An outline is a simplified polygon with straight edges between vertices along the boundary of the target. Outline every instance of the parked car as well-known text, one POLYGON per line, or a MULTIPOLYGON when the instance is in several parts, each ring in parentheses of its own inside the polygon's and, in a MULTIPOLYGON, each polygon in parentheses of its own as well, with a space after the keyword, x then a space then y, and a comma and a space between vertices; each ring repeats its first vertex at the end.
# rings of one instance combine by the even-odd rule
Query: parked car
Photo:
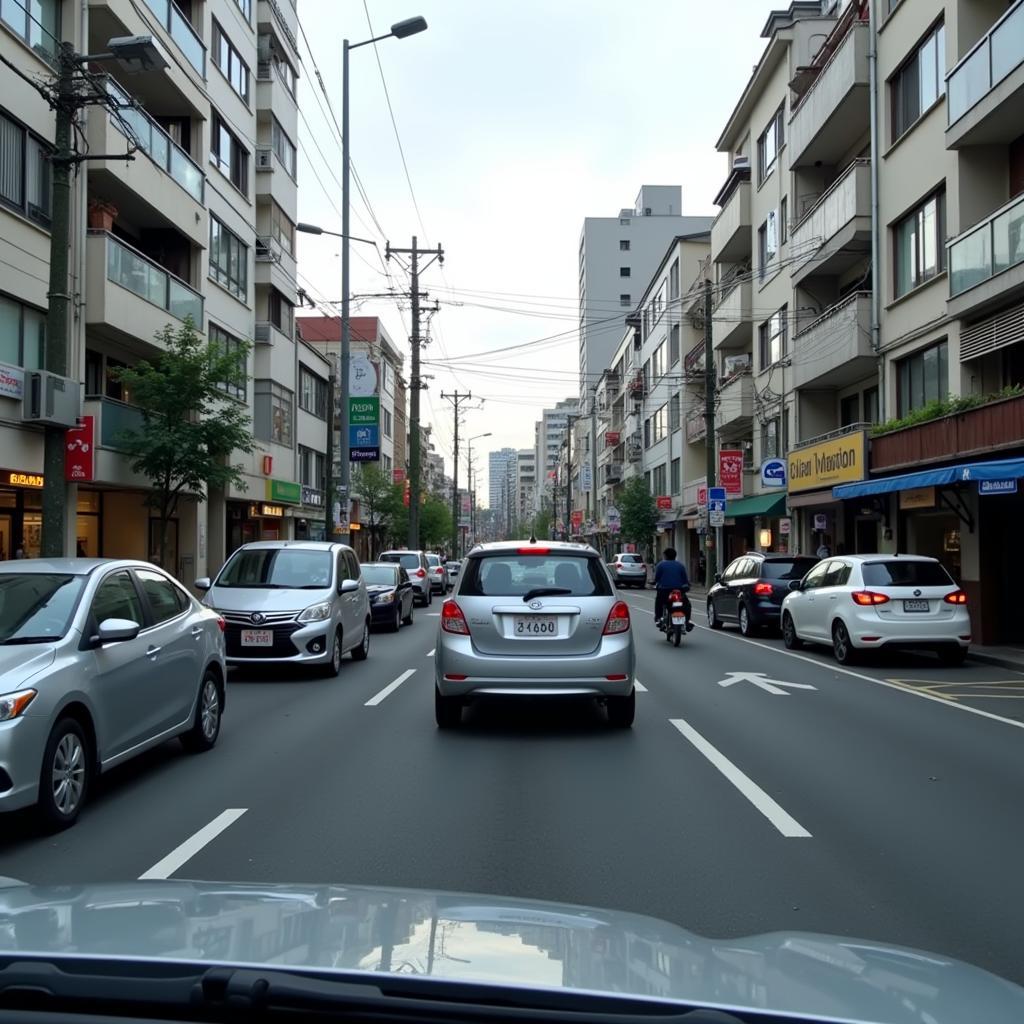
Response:
POLYGON ((406 571, 400 564, 390 563, 365 563, 361 565, 362 576, 366 586, 370 601, 371 621, 372 625, 385 625, 393 632, 398 632, 402 624, 411 625, 413 621, 414 589, 406 571))
POLYGON ((431 584, 431 592, 443 595, 447 592, 449 588, 448 575, 443 562, 440 556, 435 554, 427 554, 428 570, 428 574, 431 584))
POLYGON ((172 737, 180 737, 187 749, 200 752, 213 747, 219 735, 225 700, 224 619, 195 600, 179 583, 153 564, 125 560, 70 558, 0 562, 0 745, 0 812, 35 805, 47 828, 64 829, 76 821, 97 775, 172 737))
POLYGON ((707 614, 709 628, 719 629, 725 624, 737 624, 742 635, 747 636, 766 627, 774 629, 780 628, 780 617, 783 600, 789 592, 789 582, 801 579, 819 560, 815 557, 792 554, 774 554, 759 552, 750 552, 733 560, 715 580, 707 595, 707 614))
POLYGON ((449 585, 449 589, 453 589, 457 581, 461 565, 461 562, 457 560, 450 560, 445 563, 445 568, 448 575, 449 585))
POLYGON ((383 552, 378 557, 378 562, 389 562, 401 564, 406 570, 416 592, 416 597, 421 605, 429 607, 432 602, 433 588, 429 575, 429 566, 426 553, 421 550, 398 549, 383 552))
POLYGON ((629 586, 645 588, 647 583, 647 566, 640 554, 625 552, 620 552, 613 555, 609 568, 616 586, 629 586))
POLYGON ((491 695, 565 696, 593 698, 605 703, 611 725, 630 728, 634 719, 635 693, 634 685, 635 651, 628 604, 616 597, 612 580, 598 552, 588 545, 556 542, 536 543, 511 541, 476 546, 465 559, 456 592, 442 606, 435 656, 435 714, 438 727, 447 728, 459 725, 466 701, 491 695))
POLYGON ((891 649, 934 650, 947 665, 963 664, 972 637, 966 595, 936 558, 912 555, 872 554, 824 558, 801 580, 790 583, 791 591, 782 604, 782 628, 786 647, 799 648, 804 641, 831 644, 837 661, 845 665, 855 661, 864 650, 891 649))
POLYGON ((242 545, 229 558, 214 580, 205 577, 194 582, 197 589, 208 591, 204 603, 220 612, 226 621, 227 662, 234 665, 270 664, 319 666, 328 677, 338 675, 343 655, 349 651, 355 660, 364 660, 369 654, 370 603, 353 548, 337 542, 293 541, 263 541, 242 545))

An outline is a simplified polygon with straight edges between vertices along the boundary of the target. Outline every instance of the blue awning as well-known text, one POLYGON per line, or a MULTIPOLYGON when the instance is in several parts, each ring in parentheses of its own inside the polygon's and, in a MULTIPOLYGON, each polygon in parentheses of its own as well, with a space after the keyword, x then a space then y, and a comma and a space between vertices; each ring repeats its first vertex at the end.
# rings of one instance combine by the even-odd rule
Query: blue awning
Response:
POLYGON ((916 488, 964 483, 982 480, 989 481, 1011 480, 1024 478, 1024 459, 1009 459, 985 462, 966 463, 948 467, 925 470, 894 476, 835 486, 831 491, 835 499, 846 499, 893 492, 916 488))

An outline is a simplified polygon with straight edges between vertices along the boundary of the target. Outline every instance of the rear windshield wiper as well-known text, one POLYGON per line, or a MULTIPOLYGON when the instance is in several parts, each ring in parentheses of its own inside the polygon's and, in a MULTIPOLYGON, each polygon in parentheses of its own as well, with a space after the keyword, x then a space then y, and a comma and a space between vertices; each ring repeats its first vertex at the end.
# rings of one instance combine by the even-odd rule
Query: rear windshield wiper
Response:
POLYGON ((574 592, 570 588, 556 587, 537 587, 528 591, 523 595, 522 599, 524 603, 541 596, 561 596, 570 595, 574 592))

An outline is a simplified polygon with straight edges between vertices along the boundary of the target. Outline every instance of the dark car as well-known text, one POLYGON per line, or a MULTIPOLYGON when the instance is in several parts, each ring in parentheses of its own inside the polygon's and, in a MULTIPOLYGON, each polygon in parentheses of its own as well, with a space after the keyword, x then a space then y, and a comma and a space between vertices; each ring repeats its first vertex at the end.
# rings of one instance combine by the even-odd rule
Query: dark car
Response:
POLYGON ((372 625, 383 625, 393 632, 397 632, 403 624, 412 625, 415 590, 407 572, 401 564, 390 562, 362 563, 361 574, 366 586, 369 599, 372 625))
POLYGON ((789 592, 789 582, 801 579, 819 561, 816 557, 793 554, 774 554, 759 552, 749 552, 732 561, 721 574, 716 574, 715 581, 707 595, 708 626, 716 630, 727 624, 736 624, 745 637, 765 627, 779 629, 782 600, 789 592))

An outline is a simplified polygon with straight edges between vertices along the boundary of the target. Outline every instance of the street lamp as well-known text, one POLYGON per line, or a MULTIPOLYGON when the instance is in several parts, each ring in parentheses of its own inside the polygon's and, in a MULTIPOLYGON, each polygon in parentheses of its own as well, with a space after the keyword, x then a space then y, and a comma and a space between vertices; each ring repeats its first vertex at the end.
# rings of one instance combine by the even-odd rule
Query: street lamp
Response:
POLYGON ((472 451, 472 447, 473 441, 483 438, 492 436, 492 432, 486 432, 474 436, 467 440, 467 482, 471 500, 470 518, 471 516, 471 526, 474 508, 472 480, 473 470, 472 464, 473 460, 472 451))

